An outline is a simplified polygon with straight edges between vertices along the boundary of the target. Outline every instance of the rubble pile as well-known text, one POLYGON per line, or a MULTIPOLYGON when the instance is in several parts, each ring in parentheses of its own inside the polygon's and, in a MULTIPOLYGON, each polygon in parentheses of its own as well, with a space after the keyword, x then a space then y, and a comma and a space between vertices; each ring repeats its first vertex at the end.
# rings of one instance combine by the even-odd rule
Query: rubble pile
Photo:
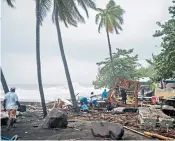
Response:
MULTIPOLYGON (((114 113, 114 111, 106 112, 108 111, 100 111, 102 112, 94 110, 90 111, 90 113, 80 113, 76 114, 69 111, 70 112, 64 112, 68 114, 68 120, 66 116, 62 116, 59 119, 60 116, 48 116, 48 118, 43 124, 45 127, 50 128, 58 128, 62 127, 62 128, 67 126, 67 122, 73 122, 78 120, 85 121, 92 121, 90 122, 99 121, 104 121, 114 123, 118 123, 124 126, 129 127, 137 131, 143 132, 144 131, 161 135, 172 138, 175 138, 175 131, 173 128, 172 130, 174 119, 166 115, 161 111, 160 106, 153 106, 149 105, 148 107, 139 107, 139 112, 122 112, 114 113), (57 125, 56 124, 56 123, 61 123, 57 125), (54 120, 52 120, 53 118, 54 117, 54 120)), ((58 99, 58 101, 47 103, 48 115, 52 115, 49 113, 55 109, 57 110, 55 111, 60 111, 60 113, 62 113, 61 111, 63 111, 66 102, 60 101, 58 99)), ((42 116, 42 109, 40 105, 36 106, 29 106, 28 110, 32 113, 37 111, 38 114, 42 116)), ((126 107, 122 109, 126 109, 128 107, 126 107)), ((60 115, 64 115, 64 114, 60 114, 60 115)))
MULTIPOLYGON (((97 112, 93 112, 91 113, 87 113, 80 115, 76 115, 70 114, 69 116, 69 120, 80 120, 97 121, 106 121, 114 123, 119 123, 124 126, 130 127, 135 130, 143 132, 143 131, 147 131, 158 134, 168 137, 175 138, 175 130, 173 128, 163 127, 165 126, 159 127, 154 127, 151 125, 149 125, 145 124, 141 130, 140 128, 142 124, 139 121, 139 114, 137 113, 131 113, 117 114, 113 115, 110 113, 103 113, 97 112)), ((152 116, 150 115, 149 115, 150 117, 152 116)), ((153 116, 155 116, 154 114, 153 116)))
POLYGON ((69 119, 72 119, 70 120, 75 119, 83 120, 94 121, 106 121, 115 123, 119 123, 125 126, 129 126, 138 127, 137 120, 138 122, 137 118, 138 114, 136 113, 129 113, 119 114, 113 115, 109 113, 108 114, 106 113, 95 112, 93 113, 89 113, 81 115, 69 115, 69 119))
POLYGON ((153 128, 152 132, 155 133, 159 134, 160 135, 167 136, 165 137, 175 138, 175 130, 171 128, 170 129, 169 128, 167 132, 167 128, 153 128))
POLYGON ((161 127, 173 127, 173 125, 174 119, 166 115, 159 109, 158 108, 158 107, 153 106, 149 108, 143 107, 139 107, 139 116, 138 116, 140 123, 145 125, 149 125, 153 127, 156 127, 158 123, 159 124, 160 124, 161 127))

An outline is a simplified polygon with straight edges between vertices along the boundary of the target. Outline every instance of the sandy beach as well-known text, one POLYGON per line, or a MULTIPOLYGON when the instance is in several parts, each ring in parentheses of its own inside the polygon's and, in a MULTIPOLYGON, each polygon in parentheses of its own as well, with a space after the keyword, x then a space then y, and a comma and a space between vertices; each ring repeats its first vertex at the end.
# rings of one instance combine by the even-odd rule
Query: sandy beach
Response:
MULTIPOLYGON (((41 114, 40 114, 36 112, 30 113, 31 112, 26 112, 22 114, 24 115, 18 117, 17 120, 16 127, 14 130, 6 131, 6 126, 2 126, 2 133, 1 131, 2 136, 9 137, 9 138, 15 136, 13 135, 17 135, 19 136, 19 140, 107 140, 110 138, 94 137, 93 136, 90 129, 91 129, 91 121, 81 120, 75 118, 69 117, 68 123, 68 127, 65 129, 43 129, 39 127, 37 127, 41 122, 42 124, 42 119, 41 114)), ((130 131, 127 130, 126 129, 123 138, 123 140, 145 140, 149 138, 147 138, 136 134, 130 131)))

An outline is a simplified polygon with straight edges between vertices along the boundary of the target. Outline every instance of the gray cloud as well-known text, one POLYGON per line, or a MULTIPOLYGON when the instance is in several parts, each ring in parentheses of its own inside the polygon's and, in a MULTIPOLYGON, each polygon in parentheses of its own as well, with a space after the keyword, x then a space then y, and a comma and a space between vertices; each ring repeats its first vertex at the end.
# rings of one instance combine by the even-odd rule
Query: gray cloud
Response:
MULTIPOLYGON (((34 1, 28 0, 18 0, 16 3, 16 9, 12 9, 7 6, 5 2, 2 3, 2 28, 1 32, 2 58, 2 66, 6 77, 9 83, 37 83, 36 74, 35 49, 35 5, 34 1)), ((156 54, 161 50, 155 46, 160 44, 160 39, 153 38, 152 35, 158 27, 157 28, 156 21, 164 21, 169 18, 168 11, 168 7, 172 1, 158 0, 150 1, 152 0, 119 0, 115 1, 125 9, 126 13, 124 17, 124 21, 123 30, 120 35, 110 34, 113 51, 117 48, 135 48, 135 53, 139 54, 140 62, 145 65, 144 59, 150 58, 152 53, 156 54)), ((95 63, 102 60, 108 56, 108 49, 106 35, 103 29, 100 34, 97 31, 97 25, 95 25, 95 11, 90 10, 90 17, 85 24, 79 24, 79 28, 71 27, 66 29, 62 23, 61 28, 64 46, 73 82, 86 83, 90 84, 95 77, 97 70, 95 63)), ((66 83, 63 66, 61 60, 55 27, 51 20, 51 12, 45 20, 42 28, 41 29, 41 42, 42 68, 43 79, 44 83, 66 83)), ((107 1, 96 0, 98 6, 103 8, 108 1, 107 1)))

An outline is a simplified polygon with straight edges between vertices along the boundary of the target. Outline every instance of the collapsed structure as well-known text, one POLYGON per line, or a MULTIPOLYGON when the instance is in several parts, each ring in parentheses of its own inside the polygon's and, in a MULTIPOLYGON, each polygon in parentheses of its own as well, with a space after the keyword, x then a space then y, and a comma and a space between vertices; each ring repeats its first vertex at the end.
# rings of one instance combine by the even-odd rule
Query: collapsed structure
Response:
POLYGON ((149 107, 139 107, 139 113, 138 118, 141 124, 143 125, 143 124, 148 126, 157 127, 155 126, 165 127, 170 128, 168 127, 173 127, 173 125, 174 119, 169 116, 168 116, 161 111, 162 110, 155 107, 157 106, 153 106, 149 107))

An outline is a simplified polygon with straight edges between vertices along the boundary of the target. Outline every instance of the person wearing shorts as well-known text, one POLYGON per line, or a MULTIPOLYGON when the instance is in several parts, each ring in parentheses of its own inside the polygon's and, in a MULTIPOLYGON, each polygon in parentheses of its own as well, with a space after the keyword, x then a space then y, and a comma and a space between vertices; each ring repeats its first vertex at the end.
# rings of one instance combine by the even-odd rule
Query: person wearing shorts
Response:
POLYGON ((4 103, 4 111, 8 111, 9 120, 7 129, 11 129, 9 128, 14 127, 14 122, 16 118, 16 112, 19 106, 20 109, 20 105, 18 101, 18 97, 15 92, 15 88, 11 88, 10 90, 11 91, 5 94, 4 103))
POLYGON ((96 94, 95 96, 93 92, 91 92, 91 104, 93 105, 97 105, 98 104, 96 94))

